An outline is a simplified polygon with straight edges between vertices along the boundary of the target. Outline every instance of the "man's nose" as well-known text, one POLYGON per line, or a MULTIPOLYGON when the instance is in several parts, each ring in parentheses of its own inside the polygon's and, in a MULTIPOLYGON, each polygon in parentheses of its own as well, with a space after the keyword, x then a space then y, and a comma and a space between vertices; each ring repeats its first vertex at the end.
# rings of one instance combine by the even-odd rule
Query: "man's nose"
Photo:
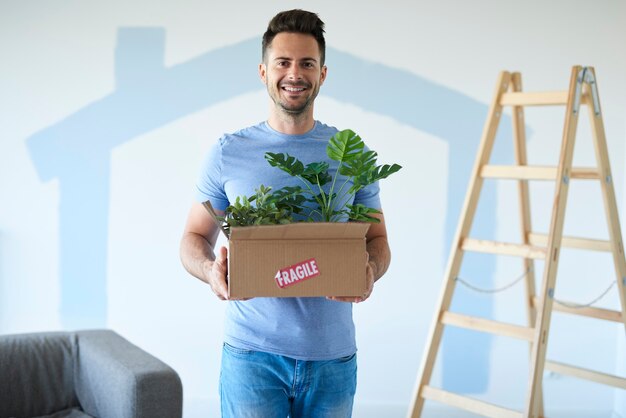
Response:
POLYGON ((300 80, 302 77, 300 69, 297 65, 292 65, 289 70, 288 77, 293 80, 300 80))

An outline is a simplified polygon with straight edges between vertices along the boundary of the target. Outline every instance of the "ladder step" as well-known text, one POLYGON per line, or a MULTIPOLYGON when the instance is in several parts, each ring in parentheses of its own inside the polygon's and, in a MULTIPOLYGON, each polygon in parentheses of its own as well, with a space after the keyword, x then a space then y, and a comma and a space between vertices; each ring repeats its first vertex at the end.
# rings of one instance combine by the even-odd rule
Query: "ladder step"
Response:
POLYGON ((487 319, 454 313, 449 311, 442 312, 440 321, 444 324, 498 335, 516 338, 528 341, 534 341, 534 330, 533 328, 499 322, 487 319))
MULTIPOLYGON (((610 252, 612 251, 610 241, 575 237, 569 237, 563 236, 562 239, 561 246, 567 248, 571 248, 587 250, 610 252)), ((546 246, 548 241, 548 234, 530 233, 528 239, 531 245, 538 246, 546 246)))
MULTIPOLYGON (((568 91, 548 91, 546 92, 511 92, 503 93, 500 100, 500 105, 507 106, 543 106, 566 105, 568 98, 568 91)), ((587 104, 589 101, 587 93, 581 96, 581 104, 587 104)))
POLYGON ((529 245, 506 243, 468 238, 465 238, 462 243, 461 248, 465 251, 470 251, 502 255, 517 256, 525 258, 541 259, 545 259, 546 253, 546 248, 529 245))
MULTIPOLYGON (((519 180, 556 180, 557 172, 557 167, 549 166, 510 166, 486 165, 482 167, 480 174, 482 178, 508 179, 519 180)), ((577 168, 572 168, 570 176, 573 179, 599 180, 600 176, 597 168, 592 168, 581 167, 577 168)))
MULTIPOLYGON (((572 314, 597 319, 621 323, 622 322, 621 313, 620 311, 609 310, 601 308, 589 307, 574 308, 565 306, 558 303, 553 303, 553 311, 572 314)), ((541 299, 534 297, 533 302, 535 308, 540 308, 541 303, 541 299)), ((566 302, 564 303, 571 304, 571 302, 566 302)))
POLYGON ((616 376, 591 370, 573 366, 562 363, 551 361, 545 361, 545 369, 560 374, 567 375, 583 379, 588 380, 622 389, 626 389, 626 378, 616 376))
POLYGON ((429 386, 423 386, 421 395, 425 399, 435 401, 484 416, 499 418, 519 418, 523 417, 523 413, 491 404, 486 402, 453 393, 429 386))

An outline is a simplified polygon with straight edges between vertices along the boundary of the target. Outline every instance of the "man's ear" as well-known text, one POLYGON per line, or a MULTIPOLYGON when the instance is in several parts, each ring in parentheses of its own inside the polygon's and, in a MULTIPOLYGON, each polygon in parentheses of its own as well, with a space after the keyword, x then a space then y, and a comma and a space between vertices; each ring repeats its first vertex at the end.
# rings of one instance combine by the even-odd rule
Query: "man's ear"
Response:
POLYGON ((325 64, 323 67, 322 65, 320 76, 320 86, 323 85, 324 82, 326 78, 327 74, 327 68, 325 64))
POLYGON ((260 78, 263 83, 263 84, 267 84, 266 73, 266 67, 264 63, 260 63, 259 66, 259 74, 260 78))

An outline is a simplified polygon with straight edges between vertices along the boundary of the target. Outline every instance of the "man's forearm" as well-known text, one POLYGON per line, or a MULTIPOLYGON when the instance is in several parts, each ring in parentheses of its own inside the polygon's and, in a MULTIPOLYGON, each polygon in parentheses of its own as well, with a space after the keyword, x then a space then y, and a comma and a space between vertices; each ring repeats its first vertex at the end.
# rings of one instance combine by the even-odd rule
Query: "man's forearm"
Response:
POLYGON ((366 248, 369 255, 369 260, 372 265, 373 263, 374 279, 375 281, 382 277, 388 269, 390 263, 391 255, 386 237, 377 237, 366 243, 366 248))
POLYGON ((207 282, 207 278, 205 273, 208 269, 207 263, 212 263, 215 259, 213 248, 206 238, 199 234, 190 232, 186 232, 181 240, 180 251, 180 256, 182 264, 189 273, 201 280, 207 282))

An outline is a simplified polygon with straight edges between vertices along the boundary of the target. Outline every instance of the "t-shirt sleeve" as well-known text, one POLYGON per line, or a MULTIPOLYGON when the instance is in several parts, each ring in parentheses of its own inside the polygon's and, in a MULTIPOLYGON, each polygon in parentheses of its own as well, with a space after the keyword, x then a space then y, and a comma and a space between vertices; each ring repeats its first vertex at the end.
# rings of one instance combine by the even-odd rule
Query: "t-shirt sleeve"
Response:
POLYGON ((220 140, 212 147, 204 159, 196 185, 196 190, 195 197, 198 202, 202 203, 208 200, 216 210, 224 210, 228 207, 229 203, 222 180, 222 141, 220 140))

